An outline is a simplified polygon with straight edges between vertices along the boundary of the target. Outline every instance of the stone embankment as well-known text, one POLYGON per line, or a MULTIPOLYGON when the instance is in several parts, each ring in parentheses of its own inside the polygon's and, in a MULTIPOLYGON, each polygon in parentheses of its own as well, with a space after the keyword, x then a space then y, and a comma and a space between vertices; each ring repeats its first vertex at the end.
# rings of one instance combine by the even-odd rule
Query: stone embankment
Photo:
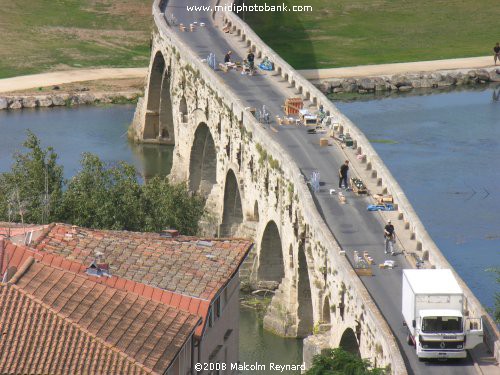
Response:
POLYGON ((84 92, 65 93, 37 95, 23 95, 7 94, 0 97, 0 110, 10 110, 26 108, 44 108, 62 106, 89 105, 90 104, 103 104, 118 103, 136 101, 140 93, 136 92, 124 92, 102 93, 91 93, 83 91, 84 92))
POLYGON ((493 82, 500 82, 500 68, 489 68, 491 69, 456 70, 436 72, 399 74, 397 75, 372 77, 332 79, 323 80, 316 83, 317 87, 325 94, 352 93, 360 93, 360 94, 386 91, 399 92, 405 92, 420 88, 442 88, 456 86, 482 84, 493 82))

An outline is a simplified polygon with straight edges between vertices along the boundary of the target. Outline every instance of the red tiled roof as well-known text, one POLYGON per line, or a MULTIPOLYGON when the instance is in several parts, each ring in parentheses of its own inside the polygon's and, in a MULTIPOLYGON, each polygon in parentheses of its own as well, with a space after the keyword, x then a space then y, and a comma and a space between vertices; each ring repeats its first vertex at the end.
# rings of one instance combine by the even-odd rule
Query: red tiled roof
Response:
POLYGON ((29 232, 36 232, 41 231, 49 225, 22 224, 14 223, 0 222, 0 237, 14 237, 25 234, 29 232))
POLYGON ((204 300, 167 291, 154 287, 141 284, 132 280, 127 280, 116 276, 104 277, 88 276, 86 273, 87 266, 75 261, 69 261, 60 255, 41 252, 36 251, 25 246, 12 244, 8 241, 4 241, 4 254, 3 261, 0 260, 2 267, 0 276, 4 274, 9 267, 19 268, 27 259, 31 257, 47 265, 83 275, 88 279, 97 283, 106 285, 110 287, 124 291, 131 292, 172 307, 181 309, 192 314, 197 315, 201 318, 201 324, 195 328, 195 337, 201 337, 208 317, 208 310, 210 305, 210 301, 204 300))
POLYGON ((14 285, 0 284, 0 326, 2 333, 0 337, 0 373, 48 374, 95 373, 148 374, 152 371, 145 368, 123 353, 109 346, 102 340, 67 320, 48 306, 14 285))
MULTIPOLYGON (((77 357, 78 371, 89 374, 96 364, 100 366, 98 373, 161 373, 165 371, 200 321, 199 317, 150 299, 110 287, 91 280, 86 276, 58 269, 47 265, 42 262, 33 263, 32 257, 25 261, 11 280, 19 291, 14 294, 3 284, 2 311, 9 311, 8 315, 2 314, 1 326, 16 331, 18 336, 9 337, 9 341, 20 342, 26 346, 21 350, 15 345, 1 347, 12 348, 12 353, 8 353, 0 359, 0 366, 10 366, 12 356, 19 356, 14 360, 20 366, 36 366, 34 372, 43 373, 65 372, 49 366, 60 366, 68 355, 62 348, 73 351, 69 357, 73 360, 77 357), (51 330, 50 326, 30 327, 37 324, 33 319, 26 319, 26 309, 19 305, 19 294, 25 296, 23 304, 38 304, 42 306, 37 310, 41 316, 56 315, 58 320, 51 318, 50 322, 56 322, 57 329, 51 330), (37 339, 54 342, 53 346, 44 346, 44 352, 32 348, 37 339), (55 342, 61 334, 61 330, 75 333, 69 336, 65 345, 61 346, 55 342), (116 370, 116 366, 125 366, 125 361, 129 367, 140 366, 140 371, 136 368, 125 372, 116 370), (104 355, 95 349, 97 343, 115 354, 104 355), (34 362, 29 350, 40 357, 34 362)), ((29 253, 28 249, 23 256, 29 253)))
POLYGON ((236 272, 252 246, 251 241, 238 239, 209 239, 210 246, 201 245, 198 238, 190 237, 163 238, 159 234, 116 231, 93 230, 82 228, 72 229, 70 225, 56 224, 48 228, 33 245, 38 251, 62 256, 69 260, 88 265, 94 260, 96 252, 101 252, 113 275, 177 293, 211 301, 236 272))

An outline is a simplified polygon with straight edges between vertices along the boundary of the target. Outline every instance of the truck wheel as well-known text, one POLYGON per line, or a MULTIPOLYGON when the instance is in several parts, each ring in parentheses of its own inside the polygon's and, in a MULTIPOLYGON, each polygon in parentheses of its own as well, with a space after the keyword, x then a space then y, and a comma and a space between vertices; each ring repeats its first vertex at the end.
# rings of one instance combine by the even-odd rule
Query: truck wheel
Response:
POLYGON ((413 345, 413 341, 409 332, 407 335, 407 341, 408 345, 414 346, 413 345))

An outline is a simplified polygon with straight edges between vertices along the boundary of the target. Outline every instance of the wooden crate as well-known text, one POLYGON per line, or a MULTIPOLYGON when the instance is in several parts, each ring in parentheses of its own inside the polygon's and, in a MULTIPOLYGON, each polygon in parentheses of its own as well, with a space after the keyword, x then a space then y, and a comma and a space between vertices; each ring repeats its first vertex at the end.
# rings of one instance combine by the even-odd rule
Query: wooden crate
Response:
POLYGON ((373 271, 371 267, 369 268, 355 268, 355 271, 358 276, 373 276, 373 271))
POLYGON ((303 107, 303 101, 301 98, 295 97, 293 98, 287 98, 285 101, 284 109, 285 113, 287 116, 292 115, 297 115, 299 112, 303 107))

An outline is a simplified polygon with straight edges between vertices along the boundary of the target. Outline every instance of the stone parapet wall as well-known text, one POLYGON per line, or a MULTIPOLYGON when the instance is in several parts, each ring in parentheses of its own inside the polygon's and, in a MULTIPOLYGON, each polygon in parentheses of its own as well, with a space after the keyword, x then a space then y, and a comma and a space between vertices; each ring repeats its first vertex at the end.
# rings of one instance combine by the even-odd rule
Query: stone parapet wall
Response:
POLYGON ((500 82, 500 68, 488 68, 490 69, 456 70, 451 70, 435 72, 428 72, 400 74, 390 76, 360 77, 318 80, 313 82, 324 94, 357 93, 363 94, 367 93, 391 91, 392 92, 405 92, 421 88, 443 88, 457 86, 485 84, 485 83, 500 82))
MULTIPOLYGON (((452 269, 465 294, 466 300, 466 306, 471 317, 483 317, 486 342, 496 359, 500 361, 500 333, 494 321, 458 274, 454 270, 437 246, 428 233, 402 189, 363 133, 345 116, 335 106, 320 90, 296 71, 274 51, 261 40, 252 29, 235 14, 231 12, 225 12, 224 21, 240 39, 247 42, 247 47, 252 48, 257 58, 267 57, 274 63, 275 71, 295 87, 302 97, 318 107, 322 105, 327 113, 336 117, 344 132, 350 134, 359 153, 365 156, 366 169, 372 169, 381 182, 383 187, 387 189, 388 193, 393 195, 400 214, 400 218, 406 222, 415 240, 417 250, 436 268, 447 268, 452 269)), ((316 210, 310 210, 305 213, 312 216, 310 219, 311 227, 318 231, 318 235, 322 236, 333 257, 337 253, 338 245, 323 221, 316 210)), ((350 265, 346 264, 345 277, 359 280, 355 275, 350 265)), ((301 199, 302 204, 307 201, 310 207, 315 206, 308 191, 301 199)), ((284 152, 273 150, 272 155, 287 157, 284 152)), ((284 166, 295 165, 290 159, 284 166)), ((264 143, 271 148, 271 143, 268 138, 264 143)), ((232 0, 222 0, 221 3, 228 3, 232 0)), ((360 290, 366 291, 363 286, 359 286, 360 290)))
MULTIPOLYGON (((159 7, 160 0, 156 0, 153 6, 153 14, 156 26, 163 42, 172 45, 177 51, 181 51, 181 61, 187 62, 203 80, 203 85, 213 89, 221 100, 221 104, 229 107, 247 133, 252 133, 251 142, 255 145, 260 144, 265 146, 266 153, 272 157, 279 166, 279 172, 282 179, 293 184, 297 201, 304 216, 302 222, 307 224, 307 233, 308 251, 313 255, 321 253, 320 259, 326 259, 328 272, 327 278, 332 290, 328 292, 334 297, 338 295, 338 289, 333 289, 332 284, 342 285, 349 297, 346 303, 346 321, 352 324, 358 315, 363 315, 363 331, 367 341, 365 353, 367 357, 378 358, 378 364, 383 366, 390 364, 393 374, 407 374, 406 368, 395 339, 389 327, 362 283, 356 275, 345 256, 341 253, 339 245, 321 217, 318 211, 314 209, 315 203, 304 178, 294 161, 279 144, 271 140, 268 134, 256 120, 252 114, 246 110, 239 101, 235 101, 235 94, 207 65, 200 61, 199 57, 170 30, 159 7)), ((313 86, 305 80, 304 85, 309 85, 312 94, 318 98, 323 95, 313 86)), ((302 81, 302 77, 290 68, 290 74, 302 81)), ((318 259, 318 264, 310 265, 316 269, 320 267, 318 259)), ((336 343, 341 339, 337 331, 338 339, 336 343)))

